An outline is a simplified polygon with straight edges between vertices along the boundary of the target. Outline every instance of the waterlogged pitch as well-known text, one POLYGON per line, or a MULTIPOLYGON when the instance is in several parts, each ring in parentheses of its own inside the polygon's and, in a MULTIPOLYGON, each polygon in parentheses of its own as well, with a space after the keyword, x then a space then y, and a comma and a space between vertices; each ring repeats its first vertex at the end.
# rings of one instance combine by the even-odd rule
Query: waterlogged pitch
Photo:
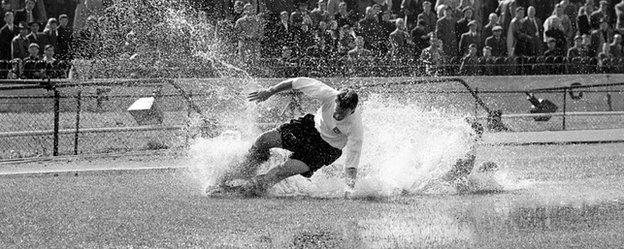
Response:
MULTIPOLYGON (((457 194, 440 184, 410 195, 368 195, 352 200, 331 197, 277 196, 250 199, 232 198, 208 198, 202 192, 202 183, 191 169, 107 173, 49 174, 33 176, 3 176, 0 182, 0 247, 135 247, 280 248, 288 247, 305 248, 406 248, 427 247, 450 248, 557 248, 620 247, 624 241, 624 184, 624 144, 597 145, 498 147, 483 147, 478 150, 479 161, 494 161, 500 164, 505 175, 503 185, 506 190, 499 193, 457 194)), ((129 157, 116 159, 77 160, 71 163, 78 167, 92 168, 129 165, 184 166, 192 161, 188 158, 129 157)), ((67 162, 49 162, 26 165, 15 165, 10 167, 49 167, 67 162)))

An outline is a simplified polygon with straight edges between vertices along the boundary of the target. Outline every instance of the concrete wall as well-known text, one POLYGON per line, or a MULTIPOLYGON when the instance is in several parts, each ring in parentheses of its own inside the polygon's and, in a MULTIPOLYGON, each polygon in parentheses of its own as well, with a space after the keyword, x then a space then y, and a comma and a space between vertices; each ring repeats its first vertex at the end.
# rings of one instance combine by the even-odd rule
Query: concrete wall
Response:
MULTIPOLYGON (((537 88, 568 86, 573 82, 579 82, 584 85, 624 82, 624 75, 560 75, 526 76, 496 76, 462 77, 473 89, 477 89, 481 92, 494 90, 511 91, 526 91, 537 88)), ((364 100, 371 93, 396 89, 398 93, 386 94, 406 101, 417 102, 423 105, 438 108, 449 108, 467 111, 474 110, 474 100, 462 86, 456 82, 439 82, 437 83, 392 87, 382 87, 362 89, 364 100), (421 91, 455 91, 460 93, 447 94, 443 93, 409 93, 408 90, 421 91)), ((209 79, 189 79, 176 81, 189 93, 198 94, 209 94, 205 97, 193 98, 201 105, 211 106, 217 104, 221 104, 240 91, 241 95, 235 97, 240 100, 253 85, 269 86, 278 82, 283 79, 267 78, 249 80, 234 78, 223 79, 211 78, 209 79), (224 100, 215 100, 212 96, 224 97, 224 100)), ((155 86, 123 86, 101 87, 90 86, 78 88, 65 88, 61 90, 62 95, 74 96, 78 90, 82 90, 83 98, 83 110, 90 111, 98 111, 96 98, 98 89, 109 89, 108 100, 102 100, 100 107, 107 111, 125 110, 133 101, 142 96, 150 95, 155 86), (129 96, 121 98, 113 97, 120 95, 129 96)), ((0 91, 0 112, 51 112, 53 107, 53 98, 37 98, 43 96, 53 97, 53 92, 42 89, 25 90, 0 91), (19 96, 23 98, 7 98, 7 96, 19 96)), ((504 113, 526 113, 530 106, 524 93, 512 93, 508 94, 498 93, 489 94, 481 93, 479 95, 491 109, 502 109, 504 113)), ((586 93, 582 100, 568 100, 568 111, 605 111, 609 109, 607 102, 606 93, 586 93)), ((345 86, 364 85, 379 83, 394 83, 432 78, 328 78, 322 80, 337 88, 345 86)), ((185 100, 180 97, 170 97, 165 99, 166 104, 160 106, 166 110, 179 110, 186 107, 185 100)), ((624 91, 624 87, 611 87, 623 91, 611 94, 612 110, 624 110, 624 91)), ((61 100, 61 111, 74 111, 76 104, 75 99, 70 98, 61 100)), ((560 106, 563 102, 562 94, 536 94, 540 98, 547 98, 560 106)), ((162 94, 178 94, 177 90, 170 86, 165 86, 162 94)))

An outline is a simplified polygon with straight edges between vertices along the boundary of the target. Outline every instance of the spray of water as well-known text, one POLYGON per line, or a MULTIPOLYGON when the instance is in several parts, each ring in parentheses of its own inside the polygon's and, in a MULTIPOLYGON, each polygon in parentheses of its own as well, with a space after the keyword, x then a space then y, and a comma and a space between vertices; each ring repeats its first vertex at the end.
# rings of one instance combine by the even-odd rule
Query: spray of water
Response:
MULTIPOLYGON (((433 194, 453 192, 454 188, 442 182, 439 178, 450 170, 456 160, 466 155, 474 144, 473 138, 474 132, 465 121, 463 114, 446 112, 441 110, 424 110, 417 103, 403 104, 389 98, 372 95, 363 104, 363 120, 365 127, 365 135, 356 193, 360 197, 390 197, 408 194, 433 193, 433 194)), ((215 180, 230 170, 242 157, 253 141, 253 137, 238 139, 230 134, 211 139, 200 139, 191 147, 191 155, 196 161, 191 167, 192 174, 204 187, 215 184, 215 180)), ((334 164, 323 168, 309 179, 301 176, 294 176, 278 184, 269 190, 269 194, 278 196, 301 195, 332 198, 342 196, 345 185, 343 173, 343 157, 334 164)), ((471 186, 475 188, 486 189, 498 184, 504 176, 497 173, 492 175, 476 175, 471 186)), ((280 149, 273 149, 272 159, 261 167, 261 172, 278 165, 286 159, 289 153, 280 149)))

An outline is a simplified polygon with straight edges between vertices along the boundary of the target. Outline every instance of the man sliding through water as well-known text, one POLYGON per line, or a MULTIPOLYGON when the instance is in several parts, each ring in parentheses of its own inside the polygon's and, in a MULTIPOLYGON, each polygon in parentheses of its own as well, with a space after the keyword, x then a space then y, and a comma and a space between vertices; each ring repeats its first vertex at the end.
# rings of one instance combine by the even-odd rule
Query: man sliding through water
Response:
POLYGON ((231 188, 249 196, 258 196, 263 194, 267 189, 290 176, 299 175, 309 178, 319 169, 334 162, 345 152, 346 156, 345 164, 346 180, 345 196, 353 194, 362 146, 363 132, 361 111, 358 107, 358 94, 352 90, 344 90, 338 91, 315 79, 302 77, 285 80, 276 85, 269 88, 253 92, 248 95, 249 101, 261 102, 280 92, 293 89, 298 90, 310 97, 317 99, 321 102, 321 106, 315 115, 309 114, 281 125, 260 135, 252 146, 236 173, 224 177, 216 188, 207 190, 208 194, 217 193, 222 190, 227 190, 229 181, 235 179, 247 179, 241 185, 231 188), (281 165, 271 169, 265 174, 255 176, 258 166, 270 158, 270 148, 282 148, 292 152, 290 158, 281 165))

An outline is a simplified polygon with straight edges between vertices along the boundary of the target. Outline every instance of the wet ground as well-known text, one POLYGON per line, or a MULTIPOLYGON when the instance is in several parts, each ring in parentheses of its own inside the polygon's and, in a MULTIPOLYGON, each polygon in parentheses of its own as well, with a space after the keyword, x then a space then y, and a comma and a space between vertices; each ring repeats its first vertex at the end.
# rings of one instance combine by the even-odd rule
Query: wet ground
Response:
MULTIPOLYGON (((295 247, 382 248, 413 248, 424 247, 457 248, 617 248, 624 244, 624 144, 605 144, 601 145, 537 146, 492 146, 479 148, 479 161, 497 161, 508 175, 510 190, 500 193, 463 194, 428 194, 387 198, 368 198, 352 200, 299 197, 281 197, 249 199, 224 198, 220 199, 204 197, 198 185, 184 169, 155 171, 115 172, 100 174, 17 176, 0 178, 0 247, 141 247, 274 248, 295 247)), ((92 160, 83 164, 143 164, 148 166, 161 161, 157 158, 131 159, 120 158, 115 160, 92 160)), ((169 159, 171 166, 179 166, 180 161, 169 159)))

